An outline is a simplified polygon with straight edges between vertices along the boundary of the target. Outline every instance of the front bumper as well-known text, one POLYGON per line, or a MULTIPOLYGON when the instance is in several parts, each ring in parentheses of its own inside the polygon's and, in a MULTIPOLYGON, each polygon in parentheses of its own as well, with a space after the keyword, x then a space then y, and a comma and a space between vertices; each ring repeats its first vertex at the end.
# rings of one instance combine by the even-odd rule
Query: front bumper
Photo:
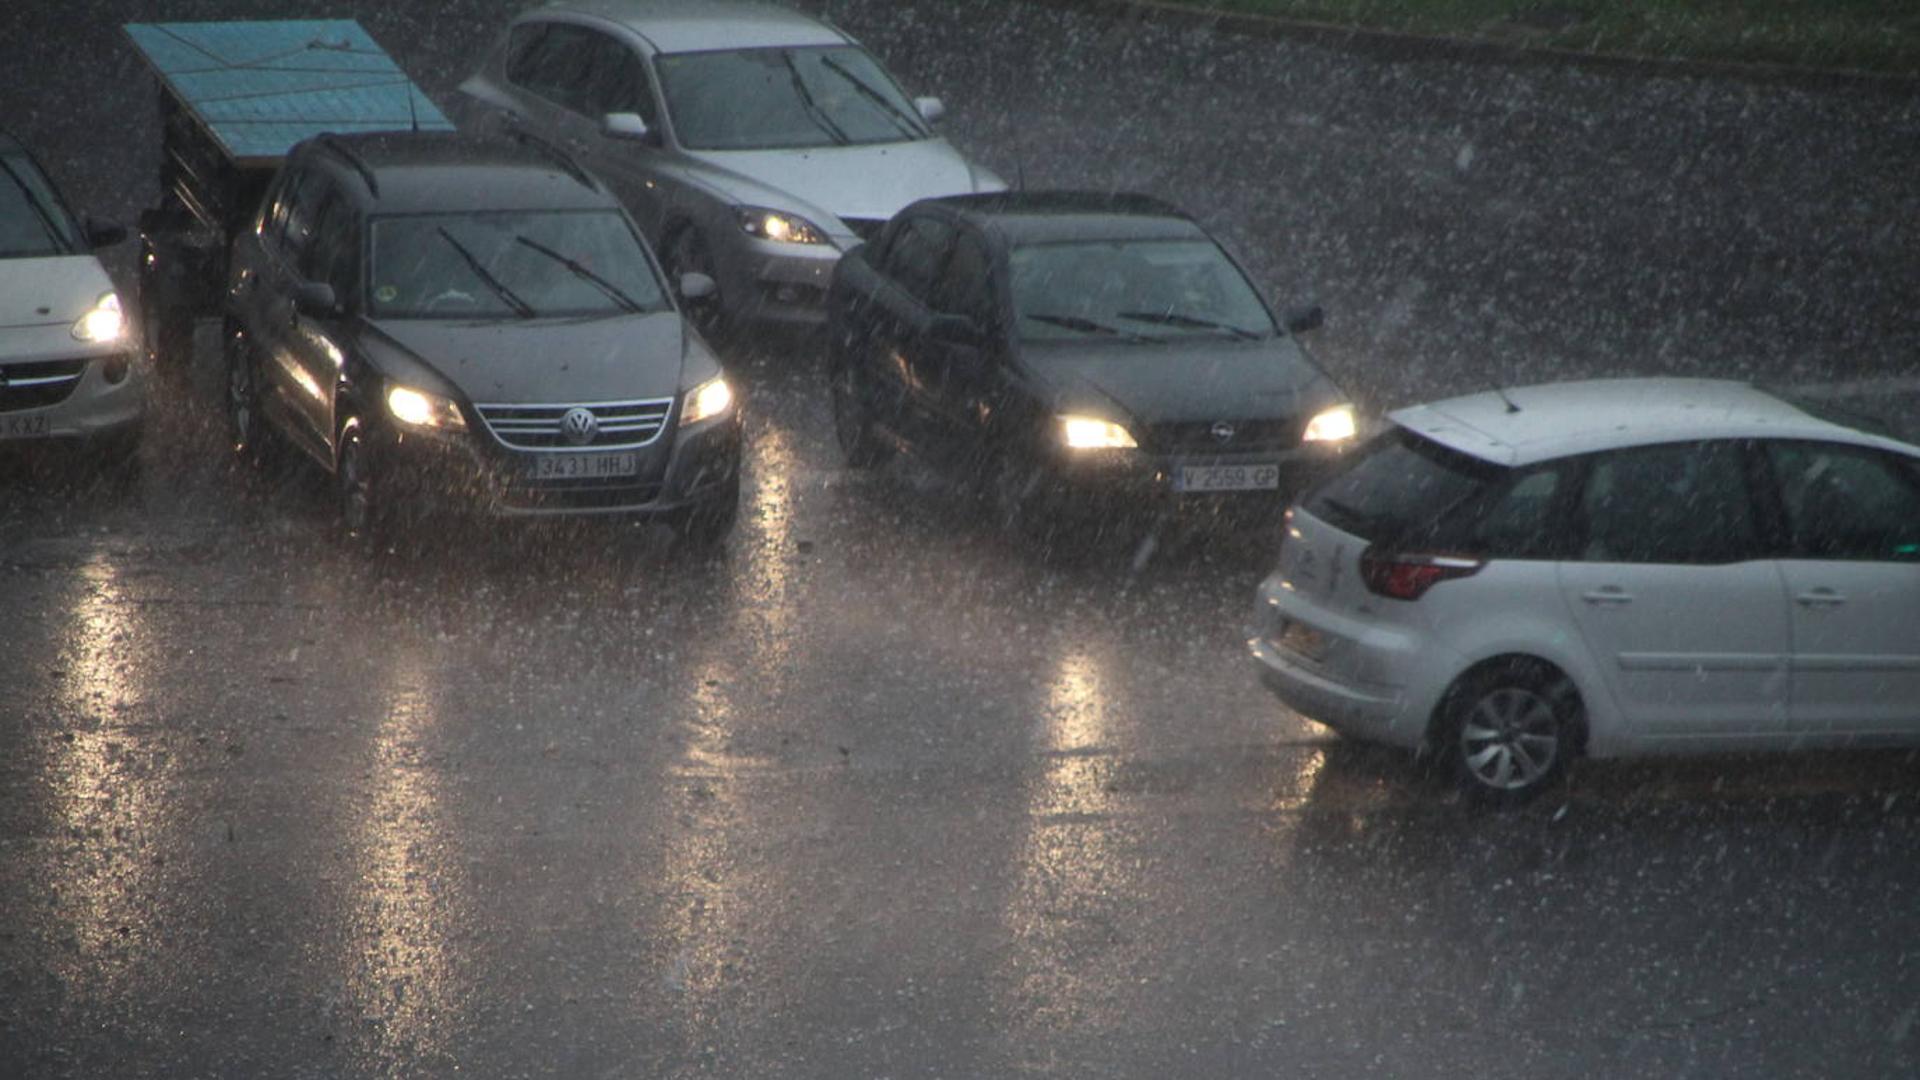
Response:
POLYGON ((137 353, 123 346, 82 349, 60 357, 17 360, 0 356, 0 446, 15 447, 58 441, 104 442, 130 438, 139 432, 145 415, 146 369, 137 353))
POLYGON ((449 435, 411 433, 388 428, 376 433, 375 446, 386 495, 396 506, 422 513, 448 513, 496 518, 656 517, 737 498, 743 447, 741 416, 736 409, 721 417, 676 429, 635 452, 639 459, 637 472, 630 476, 538 481, 525 475, 530 455, 503 448, 483 430, 449 435))
POLYGON ((1228 517, 1278 515, 1301 489, 1311 485, 1340 452, 1337 448, 1309 444, 1290 449, 1229 454, 1185 453, 1157 453, 1135 449, 1120 450, 1058 451, 1041 468, 1040 497, 1060 513, 1104 515, 1142 510, 1188 516, 1228 517), (1208 490, 1192 487, 1187 481, 1209 479, 1247 486, 1208 490))
POLYGON ((825 297, 834 269, 847 246, 857 242, 854 238, 835 238, 835 242, 819 244, 778 243, 741 234, 730 241, 716 256, 722 304, 728 317, 741 321, 806 328, 821 326, 825 323, 825 297))

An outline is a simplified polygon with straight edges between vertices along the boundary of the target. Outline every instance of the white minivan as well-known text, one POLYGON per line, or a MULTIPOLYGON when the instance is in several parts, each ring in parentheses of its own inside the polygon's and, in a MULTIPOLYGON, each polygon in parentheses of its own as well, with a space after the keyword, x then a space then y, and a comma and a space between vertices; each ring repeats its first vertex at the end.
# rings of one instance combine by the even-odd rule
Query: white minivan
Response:
POLYGON ((1920 744, 1920 449, 1876 424, 1804 396, 1722 380, 1600 379, 1484 393, 1392 412, 1389 428, 1290 509, 1276 571, 1261 585, 1249 646, 1267 687, 1299 713, 1355 737, 1430 751, 1447 761, 1472 792, 1509 799, 1550 785, 1573 756, 1920 744))
POLYGON ((25 444, 80 443, 116 458, 130 454, 137 442, 144 413, 143 375, 120 300, 93 249, 125 239, 123 227, 74 218, 45 174, 18 141, 0 131, 0 451, 25 444))

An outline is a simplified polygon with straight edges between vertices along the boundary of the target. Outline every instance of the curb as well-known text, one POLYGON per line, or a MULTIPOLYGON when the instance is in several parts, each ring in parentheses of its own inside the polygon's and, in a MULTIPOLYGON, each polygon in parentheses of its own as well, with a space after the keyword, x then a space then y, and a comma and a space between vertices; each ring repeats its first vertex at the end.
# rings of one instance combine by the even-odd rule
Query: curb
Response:
POLYGON ((1654 58, 1615 53, 1593 53, 1558 47, 1356 27, 1149 0, 1017 0, 1030 5, 1079 11, 1121 21, 1147 22, 1169 27, 1217 30, 1249 37, 1297 41, 1338 49, 1389 62, 1446 61, 1515 67, 1574 68, 1598 73, 1640 77, 1709 78, 1818 91, 1863 92, 1895 96, 1920 94, 1920 76, 1736 61, 1654 58))

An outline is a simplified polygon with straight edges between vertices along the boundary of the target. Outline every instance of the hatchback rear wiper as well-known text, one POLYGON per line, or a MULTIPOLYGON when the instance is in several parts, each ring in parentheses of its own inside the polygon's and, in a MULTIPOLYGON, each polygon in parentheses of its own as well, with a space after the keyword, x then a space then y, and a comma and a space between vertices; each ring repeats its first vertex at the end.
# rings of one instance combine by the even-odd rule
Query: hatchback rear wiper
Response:
POLYGON ((477 277, 494 292, 521 318, 535 318, 535 310, 487 269, 444 225, 437 227, 437 232, 462 258, 477 277))
POLYGON ((844 65, 831 57, 823 55, 820 59, 821 65, 837 74, 863 96, 880 107, 889 120, 904 133, 913 138, 925 138, 930 134, 916 118, 904 112, 893 101, 867 83, 844 65))
POLYGON ((1024 312, 1022 317, 1086 333, 1122 337, 1134 342, 1162 342, 1164 339, 1120 329, 1081 316, 1024 312))
POLYGON ((523 235, 515 234, 512 240, 561 265, 577 277, 593 285, 609 298, 629 312, 639 313, 647 310, 628 294, 576 260, 523 235))
POLYGON ((1157 324, 1223 331, 1244 340, 1257 340, 1267 336, 1256 331, 1177 312, 1130 311, 1117 313, 1118 318, 1157 324))

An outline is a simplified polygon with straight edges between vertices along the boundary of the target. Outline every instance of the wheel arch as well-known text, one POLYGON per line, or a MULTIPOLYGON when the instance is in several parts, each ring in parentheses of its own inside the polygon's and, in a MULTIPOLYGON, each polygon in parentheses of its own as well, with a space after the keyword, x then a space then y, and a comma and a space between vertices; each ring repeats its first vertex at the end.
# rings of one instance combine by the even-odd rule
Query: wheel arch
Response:
POLYGON ((1465 689, 1484 674, 1505 668, 1525 668, 1535 670, 1545 679, 1564 679, 1571 689, 1577 708, 1574 720, 1572 749, 1574 756, 1587 756, 1590 751, 1593 726, 1592 695, 1579 676, 1566 665, 1542 655, 1540 650, 1513 649, 1484 656, 1466 665, 1448 683, 1428 711, 1423 743, 1428 754, 1438 754, 1448 712, 1465 689))

